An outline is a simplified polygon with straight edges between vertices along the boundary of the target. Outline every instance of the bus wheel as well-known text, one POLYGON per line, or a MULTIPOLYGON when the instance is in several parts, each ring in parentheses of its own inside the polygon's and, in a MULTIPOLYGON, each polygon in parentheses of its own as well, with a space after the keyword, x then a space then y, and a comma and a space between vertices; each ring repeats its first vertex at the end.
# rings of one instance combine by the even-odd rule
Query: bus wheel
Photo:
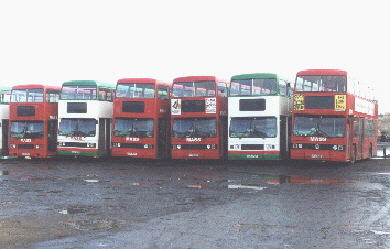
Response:
POLYGON ((356 146, 356 144, 354 144, 353 147, 353 152, 350 159, 349 164, 350 165, 351 165, 355 164, 356 160, 357 151, 356 146))

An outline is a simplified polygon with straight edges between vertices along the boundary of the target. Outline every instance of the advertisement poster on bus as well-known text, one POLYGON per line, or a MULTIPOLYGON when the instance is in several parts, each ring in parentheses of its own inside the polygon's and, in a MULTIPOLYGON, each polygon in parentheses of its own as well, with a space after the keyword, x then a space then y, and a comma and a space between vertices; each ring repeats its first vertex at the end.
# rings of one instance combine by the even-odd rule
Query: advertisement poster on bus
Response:
POLYGON ((171 99, 171 115, 181 115, 181 99, 171 99))
POLYGON ((216 113, 216 98, 206 98, 206 113, 216 113))

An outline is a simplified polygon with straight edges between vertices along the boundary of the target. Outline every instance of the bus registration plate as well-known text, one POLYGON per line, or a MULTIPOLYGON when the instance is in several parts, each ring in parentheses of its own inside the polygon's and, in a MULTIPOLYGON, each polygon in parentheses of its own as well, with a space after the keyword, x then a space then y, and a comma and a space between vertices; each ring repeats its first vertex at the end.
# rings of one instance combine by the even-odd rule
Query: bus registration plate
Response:
POLYGON ((323 155, 313 154, 312 153, 311 158, 316 159, 323 158, 323 155))

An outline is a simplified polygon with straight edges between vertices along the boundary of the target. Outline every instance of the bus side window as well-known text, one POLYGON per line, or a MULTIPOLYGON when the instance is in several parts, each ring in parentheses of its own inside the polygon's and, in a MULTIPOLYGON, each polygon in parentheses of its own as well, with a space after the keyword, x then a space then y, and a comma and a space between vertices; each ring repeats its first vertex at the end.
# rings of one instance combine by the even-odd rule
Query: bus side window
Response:
POLYGON ((227 87, 226 83, 224 83, 220 82, 219 84, 218 82, 218 96, 223 97, 227 97, 227 87))
POLYGON ((116 90, 114 89, 110 89, 109 93, 108 94, 107 98, 109 101, 113 101, 114 99, 116 90))
POLYGON ((281 96, 285 96, 287 95, 286 88, 286 82, 283 80, 279 80, 279 84, 280 94, 281 96))
POLYGON ((107 100, 107 94, 109 91, 109 89, 105 88, 99 88, 98 91, 99 95, 98 93, 98 99, 101 100, 107 100))
POLYGON ((46 102, 58 102, 59 96, 59 91, 57 90, 47 90, 46 93, 46 102))
POLYGON ((354 121, 354 135, 355 139, 357 137, 359 137, 360 132, 361 134, 361 129, 360 125, 359 118, 355 118, 354 121))
POLYGON ((168 95, 169 97, 168 92, 168 88, 165 86, 159 86, 158 89, 158 98, 161 99, 167 99, 169 98, 168 95))

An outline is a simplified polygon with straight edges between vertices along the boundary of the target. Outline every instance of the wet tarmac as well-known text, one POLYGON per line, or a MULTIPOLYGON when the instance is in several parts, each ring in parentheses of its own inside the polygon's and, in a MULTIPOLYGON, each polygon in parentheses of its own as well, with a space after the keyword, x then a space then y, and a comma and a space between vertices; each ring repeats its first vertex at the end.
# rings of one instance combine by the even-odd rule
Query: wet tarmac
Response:
POLYGON ((390 159, 377 159, 358 162, 352 166, 334 163, 268 162, 165 161, 97 160, 4 160, 0 162, 0 248, 203 248, 390 248, 390 159))

